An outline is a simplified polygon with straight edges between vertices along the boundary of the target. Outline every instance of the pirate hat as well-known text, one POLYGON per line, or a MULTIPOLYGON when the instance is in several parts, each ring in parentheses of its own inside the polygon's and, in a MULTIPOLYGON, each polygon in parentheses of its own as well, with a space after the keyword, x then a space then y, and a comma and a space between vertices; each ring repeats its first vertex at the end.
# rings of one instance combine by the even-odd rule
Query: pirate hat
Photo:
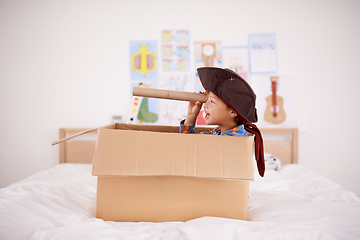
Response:
POLYGON ((250 86, 240 75, 229 69, 226 69, 214 67, 201 67, 197 69, 200 80, 204 88, 212 92, 225 102, 229 106, 235 110, 239 116, 251 122, 257 122, 258 118, 257 115, 257 111, 255 107, 256 96, 254 92, 250 86))

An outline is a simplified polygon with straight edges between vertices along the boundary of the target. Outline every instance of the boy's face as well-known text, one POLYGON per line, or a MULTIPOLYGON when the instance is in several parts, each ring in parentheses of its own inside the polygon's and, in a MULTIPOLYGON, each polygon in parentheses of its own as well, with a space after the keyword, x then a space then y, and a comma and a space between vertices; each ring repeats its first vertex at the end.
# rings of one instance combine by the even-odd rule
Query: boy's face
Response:
POLYGON ((223 126, 230 125, 234 123, 234 118, 236 114, 233 109, 229 108, 223 101, 214 94, 212 92, 208 92, 208 98, 207 102, 204 103, 204 108, 205 116, 204 118, 207 125, 216 125, 223 126))

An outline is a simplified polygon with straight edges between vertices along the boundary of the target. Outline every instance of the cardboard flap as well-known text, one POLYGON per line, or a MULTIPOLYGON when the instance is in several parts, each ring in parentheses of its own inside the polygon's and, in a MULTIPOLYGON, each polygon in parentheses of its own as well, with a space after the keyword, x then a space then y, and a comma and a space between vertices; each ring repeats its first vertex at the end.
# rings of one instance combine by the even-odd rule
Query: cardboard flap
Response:
MULTIPOLYGON (((253 180, 254 176, 252 156, 253 137, 240 137, 218 136, 198 134, 185 134, 161 132, 113 129, 100 128, 98 131, 98 140, 94 158, 93 175, 100 176, 182 176, 208 178, 231 179, 242 179, 253 180)), ((155 126, 149 126, 150 130, 155 126)), ((131 127, 135 126, 127 125, 131 127)))
MULTIPOLYGON (((100 128, 92 128, 74 134, 70 136, 63 138, 53 142, 52 143, 53 146, 63 142, 65 142, 72 139, 77 137, 80 136, 93 132, 98 130, 100 128)), ((112 128, 112 129, 116 128, 117 125, 115 124, 111 124, 101 127, 102 128, 112 128)))

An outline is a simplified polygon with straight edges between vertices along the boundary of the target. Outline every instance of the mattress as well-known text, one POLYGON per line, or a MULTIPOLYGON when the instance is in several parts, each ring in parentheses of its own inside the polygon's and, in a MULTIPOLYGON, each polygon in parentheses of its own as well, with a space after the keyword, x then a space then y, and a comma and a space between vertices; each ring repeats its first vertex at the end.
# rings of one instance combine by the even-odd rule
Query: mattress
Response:
POLYGON ((68 239, 152 239, 288 239, 360 239, 360 199, 353 193, 342 188, 331 181, 297 164, 286 165, 279 170, 268 170, 264 178, 257 177, 250 184, 248 216, 248 221, 220 218, 208 216, 184 222, 164 222, 160 223, 144 222, 113 222, 95 218, 96 192, 96 178, 91 173, 93 167, 89 164, 60 164, 50 169, 42 171, 24 180, 4 188, 0 189, 0 239, 68 239))

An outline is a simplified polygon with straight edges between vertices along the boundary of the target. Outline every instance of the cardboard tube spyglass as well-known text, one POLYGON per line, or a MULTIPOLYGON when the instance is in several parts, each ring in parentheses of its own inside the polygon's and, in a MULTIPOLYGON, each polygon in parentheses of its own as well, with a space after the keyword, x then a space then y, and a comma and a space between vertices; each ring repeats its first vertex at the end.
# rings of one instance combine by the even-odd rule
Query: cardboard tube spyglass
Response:
POLYGON ((204 103, 206 102, 208 98, 206 94, 202 93, 193 93, 181 91, 166 90, 150 88, 142 87, 134 87, 133 90, 133 96, 149 97, 154 98, 166 99, 184 101, 196 102, 197 101, 204 103))

